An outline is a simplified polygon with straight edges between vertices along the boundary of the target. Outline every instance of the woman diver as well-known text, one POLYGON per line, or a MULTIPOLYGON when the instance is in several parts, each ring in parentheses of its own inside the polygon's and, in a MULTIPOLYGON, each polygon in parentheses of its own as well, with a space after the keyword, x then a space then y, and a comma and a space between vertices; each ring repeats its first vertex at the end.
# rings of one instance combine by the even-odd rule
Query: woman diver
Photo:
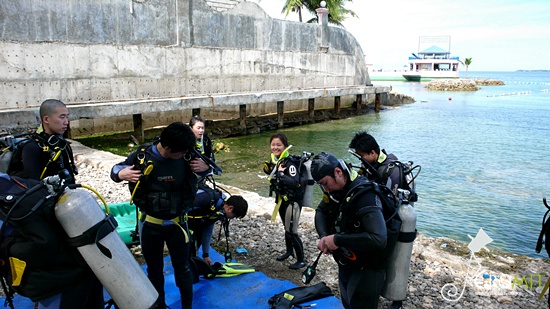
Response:
POLYGON ((285 134, 279 132, 272 135, 270 139, 270 145, 271 153, 269 161, 265 162, 264 167, 264 172, 269 175, 270 185, 270 196, 274 190, 276 194, 276 207, 272 220, 274 220, 277 209, 284 226, 285 232, 285 238, 286 252, 275 259, 282 261, 293 255, 297 261, 289 266, 290 269, 298 269, 307 266, 304 256, 303 244, 297 232, 298 228, 302 205, 298 204, 301 190, 300 183, 299 167, 289 158, 289 150, 291 147, 285 134))

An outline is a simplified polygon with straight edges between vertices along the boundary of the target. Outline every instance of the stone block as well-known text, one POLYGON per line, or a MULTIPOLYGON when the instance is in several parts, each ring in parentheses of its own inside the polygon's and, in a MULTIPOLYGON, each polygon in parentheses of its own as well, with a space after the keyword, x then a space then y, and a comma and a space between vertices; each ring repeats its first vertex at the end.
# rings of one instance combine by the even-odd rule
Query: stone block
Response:
MULTIPOLYGON (((91 101, 112 101, 111 83, 111 79, 101 79, 97 78, 92 80, 89 85, 90 87, 90 95, 91 101)), ((81 86, 85 86, 88 84, 84 84, 81 86)))
POLYGON ((93 45, 89 47, 89 57, 90 64, 89 75, 95 78, 109 78, 115 76, 119 71, 124 70, 124 62, 120 60, 118 54, 120 50, 116 47, 107 45, 103 46, 93 45))
POLYGON ((123 100, 129 100, 134 98, 137 91, 137 87, 136 82, 137 78, 129 77, 124 77, 122 78, 116 78, 110 80, 111 84, 110 86, 111 90, 111 94, 112 100, 116 101, 123 100))
POLYGON ((181 94, 179 90, 179 80, 176 78, 164 78, 160 80, 160 96, 163 97, 171 97, 180 96, 181 94))
POLYGON ((0 103, 1 109, 15 109, 26 108, 28 105, 28 100, 25 82, 20 82, 16 83, 0 83, 0 92, 2 95, 2 99, 0 103))
POLYGON ((96 100, 94 90, 97 84, 89 79, 75 79, 73 80, 67 80, 60 82, 63 85, 60 87, 61 91, 61 96, 62 100, 69 102, 85 102, 89 101, 96 100))
POLYGON ((59 81, 47 81, 43 82, 39 82, 38 85, 39 91, 39 95, 37 99, 41 102, 47 99, 51 98, 65 100, 67 104, 68 103, 69 103, 62 95, 62 83, 59 81))
POLYGON ((3 55, 0 58, 0 72, 2 72, 0 77, 0 81, 8 81, 21 79, 28 78, 29 74, 25 64, 26 62, 24 50, 25 50, 24 45, 20 44, 15 44, 7 42, 4 44, 0 44, 0 55, 3 55))

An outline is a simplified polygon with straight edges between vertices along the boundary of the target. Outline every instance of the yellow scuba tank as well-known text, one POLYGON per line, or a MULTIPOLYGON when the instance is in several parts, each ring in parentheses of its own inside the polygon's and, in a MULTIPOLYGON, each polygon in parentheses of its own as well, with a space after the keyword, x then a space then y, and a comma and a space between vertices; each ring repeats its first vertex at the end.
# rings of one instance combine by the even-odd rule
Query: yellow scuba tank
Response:
POLYGON ((69 237, 71 241, 101 225, 93 237, 96 241, 85 245, 78 245, 78 250, 119 308, 135 309, 140 308, 151 308, 159 297, 158 293, 120 237, 115 230, 117 221, 109 220, 93 196, 85 190, 66 190, 61 195, 55 207, 55 215, 69 237))

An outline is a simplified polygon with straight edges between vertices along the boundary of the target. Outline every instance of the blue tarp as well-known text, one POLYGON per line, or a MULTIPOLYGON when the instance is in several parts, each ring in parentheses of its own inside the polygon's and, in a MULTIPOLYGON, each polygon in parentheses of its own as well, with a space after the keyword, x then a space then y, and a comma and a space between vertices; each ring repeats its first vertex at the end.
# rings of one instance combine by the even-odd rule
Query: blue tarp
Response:
MULTIPOLYGON (((198 309, 223 308, 269 308, 268 303, 268 299, 274 295, 286 290, 296 287, 296 285, 287 280, 279 280, 270 278, 260 272, 254 272, 227 278, 217 278, 209 280, 201 278, 200 281, 193 286, 193 308, 198 309)), ((165 258, 165 284, 166 302, 168 306, 174 309, 181 308, 181 304, 179 295, 179 291, 175 285, 172 267, 169 256, 165 258)), ((335 297, 329 297, 304 304, 316 304, 315 308, 324 308, 339 309, 343 308, 340 300, 335 297)), ((16 295, 14 300, 15 308, 20 309, 33 308, 33 304, 29 299, 16 295)), ((223 263, 224 259, 222 255, 211 249, 210 254, 213 261, 223 263)), ((296 276, 301 277, 301 270, 296 270, 296 276)), ((0 300, 0 304, 4 303, 5 298, 3 296, 0 300)), ((106 299, 110 299, 109 295, 105 291, 106 299)))

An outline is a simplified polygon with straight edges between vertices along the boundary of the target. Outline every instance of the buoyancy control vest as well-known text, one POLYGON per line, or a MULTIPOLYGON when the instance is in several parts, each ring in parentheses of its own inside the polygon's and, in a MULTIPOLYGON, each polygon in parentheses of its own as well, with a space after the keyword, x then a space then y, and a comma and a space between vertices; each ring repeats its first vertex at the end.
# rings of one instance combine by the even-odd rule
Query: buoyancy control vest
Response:
POLYGON ((190 221, 190 226, 192 229, 195 224, 205 225, 213 224, 222 217, 221 211, 224 201, 224 196, 222 192, 217 189, 212 189, 203 183, 199 183, 199 188, 196 194, 192 207, 188 209, 188 217, 190 221))
POLYGON ((360 218, 367 212, 367 207, 381 207, 386 226, 387 236, 386 246, 382 252, 372 252, 368 250, 351 250, 340 247, 333 255, 336 261, 342 265, 349 264, 355 264, 364 268, 375 269, 379 269, 387 267, 388 258, 392 253, 397 242, 401 225, 401 221, 397 212, 397 201, 391 190, 384 186, 379 186, 376 182, 368 181, 365 177, 359 176, 351 183, 340 205, 338 214, 335 221, 335 232, 352 234, 364 232, 360 218), (356 203, 356 200, 368 193, 374 193, 381 205, 361 205, 356 203))
MULTIPOLYGON (((24 178, 42 179, 49 176, 55 176, 62 170, 67 170, 73 178, 78 172, 70 143, 61 136, 48 134, 44 132, 33 134, 28 142, 26 142, 19 153, 14 153, 13 161, 10 166, 10 172, 7 174, 18 176, 24 178), (23 160, 32 160, 40 162, 29 170, 28 163, 23 166, 23 160), (25 155, 33 158, 24 158, 25 155)), ((74 179, 71 180, 67 179, 70 183, 74 183, 74 179)))
POLYGON ((386 158, 382 164, 377 169, 377 173, 379 178, 377 182, 382 185, 385 185, 389 188, 397 195, 397 189, 400 189, 409 191, 407 199, 408 203, 413 203, 418 200, 418 196, 416 192, 415 180, 419 173, 421 168, 419 165, 414 165, 413 161, 399 161, 395 155, 391 153, 386 155, 384 150, 382 150, 386 158))
POLYGON ((296 202, 301 206, 312 207, 313 188, 315 183, 311 175, 311 159, 314 154, 309 152, 303 152, 301 156, 287 154, 285 157, 277 161, 271 153, 271 161, 266 163, 264 167, 264 172, 271 175, 269 179, 271 183, 270 190, 270 196, 274 190, 277 194, 277 198, 280 194, 285 200, 285 201, 296 202), (279 164, 283 164, 287 169, 287 175, 294 181, 288 180, 284 181, 277 172, 279 164))
POLYGON ((272 309, 289 309, 297 307, 298 308, 305 308, 300 306, 300 304, 311 301, 323 298, 332 296, 333 294, 331 289, 323 282, 320 282, 314 285, 298 287, 289 289, 285 291, 279 293, 273 296, 268 300, 269 308, 272 309))
MULTIPOLYGON (((154 167, 149 174, 143 176, 135 193, 133 200, 140 210, 153 217, 166 220, 175 218, 183 214, 185 210, 184 200, 183 196, 185 193, 185 182, 190 180, 191 174, 186 162, 183 158, 178 160, 160 158, 154 154, 152 148, 155 145, 149 145, 145 151, 146 161, 154 167)), ((132 193, 136 185, 135 183, 130 183, 129 188, 132 193)))
POLYGON ((75 248, 67 245, 68 236, 55 217, 54 208, 58 198, 45 198, 51 194, 45 186, 41 186, 41 182, 0 173, 0 221, 3 225, 0 246, 1 271, 9 286, 13 288, 17 293, 36 301, 58 294, 72 284, 82 279, 83 275, 91 271, 75 248))

